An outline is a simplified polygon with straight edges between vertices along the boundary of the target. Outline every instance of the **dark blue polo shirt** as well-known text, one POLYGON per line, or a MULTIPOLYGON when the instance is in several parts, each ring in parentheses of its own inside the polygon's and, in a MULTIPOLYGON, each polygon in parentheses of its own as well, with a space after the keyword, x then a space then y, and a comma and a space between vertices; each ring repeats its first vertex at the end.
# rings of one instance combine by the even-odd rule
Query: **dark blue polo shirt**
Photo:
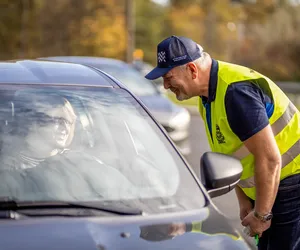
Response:
MULTIPOLYGON (((274 110, 274 105, 272 99, 260 88, 249 81, 244 81, 229 85, 225 97, 225 107, 229 124, 232 130, 239 138, 243 142, 261 130, 269 124, 269 120, 274 110)), ((218 72, 218 62, 213 59, 211 68, 209 86, 208 98, 202 97, 202 102, 206 110, 207 117, 206 117, 210 131, 211 133, 211 116, 210 105, 215 99, 216 95, 218 72)))

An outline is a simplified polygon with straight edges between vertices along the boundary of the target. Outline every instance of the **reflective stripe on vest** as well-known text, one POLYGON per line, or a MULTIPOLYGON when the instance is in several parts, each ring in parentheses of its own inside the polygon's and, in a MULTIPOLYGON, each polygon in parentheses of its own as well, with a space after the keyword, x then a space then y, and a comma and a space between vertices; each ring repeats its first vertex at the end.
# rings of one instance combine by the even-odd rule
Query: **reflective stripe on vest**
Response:
MULTIPOLYGON (((290 102, 287 108, 280 118, 271 125, 274 136, 275 136, 281 132, 294 116, 297 110, 297 108, 290 102)), ((240 160, 241 160, 249 155, 250 153, 246 146, 244 145, 232 154, 235 157, 240 160)))
MULTIPOLYGON (((290 102, 288 106, 285 111, 280 118, 271 125, 274 136, 275 136, 281 132, 287 125, 296 113, 297 109, 294 105, 290 102)), ((300 140, 298 140, 289 150, 282 155, 282 168, 283 168, 288 165, 291 161, 299 155, 300 144, 300 140)), ((235 152, 232 155, 240 160, 250 155, 250 153, 246 146, 242 145, 244 146, 241 147, 235 152)), ((254 176, 241 180, 240 181, 238 185, 242 188, 251 188, 255 186, 254 176)))
MULTIPOLYGON (((300 144, 300 140, 298 140, 287 152, 282 155, 282 168, 283 168, 288 165, 291 161, 299 155, 300 144)), ((251 188, 255 186, 254 176, 253 176, 246 179, 242 180, 239 181, 238 185, 242 188, 251 188)))

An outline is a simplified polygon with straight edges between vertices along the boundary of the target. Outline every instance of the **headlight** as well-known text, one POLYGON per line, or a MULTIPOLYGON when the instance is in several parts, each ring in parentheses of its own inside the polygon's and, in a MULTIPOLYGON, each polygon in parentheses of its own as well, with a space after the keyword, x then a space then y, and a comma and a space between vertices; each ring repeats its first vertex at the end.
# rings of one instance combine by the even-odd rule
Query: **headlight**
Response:
POLYGON ((169 123, 170 127, 179 128, 185 128, 189 125, 190 121, 190 116, 189 112, 185 109, 183 108, 171 119, 169 123))

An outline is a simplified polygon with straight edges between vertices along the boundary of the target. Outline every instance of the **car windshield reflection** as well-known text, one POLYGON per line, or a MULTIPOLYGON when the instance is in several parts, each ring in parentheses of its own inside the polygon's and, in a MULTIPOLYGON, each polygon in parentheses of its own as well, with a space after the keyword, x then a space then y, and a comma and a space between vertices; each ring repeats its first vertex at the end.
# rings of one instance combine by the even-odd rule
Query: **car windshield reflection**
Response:
POLYGON ((194 209, 204 206, 205 201, 203 195, 178 154, 158 127, 134 98, 125 90, 112 88, 80 87, 72 88, 52 87, 2 86, 0 104, 1 134, 0 197, 12 197, 19 201, 70 201, 103 202, 109 203, 120 202, 140 209, 149 213, 156 213, 194 209))

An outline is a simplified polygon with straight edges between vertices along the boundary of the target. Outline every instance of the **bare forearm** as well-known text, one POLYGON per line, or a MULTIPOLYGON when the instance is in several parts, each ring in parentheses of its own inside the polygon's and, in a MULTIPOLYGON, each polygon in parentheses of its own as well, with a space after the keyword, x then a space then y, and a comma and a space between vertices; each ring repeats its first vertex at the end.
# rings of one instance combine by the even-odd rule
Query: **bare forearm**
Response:
POLYGON ((250 200, 249 199, 247 196, 238 185, 235 187, 235 189, 236 195, 238 199, 239 204, 240 203, 246 200, 250 200))
POLYGON ((259 161, 255 164, 260 164, 255 166, 255 173, 256 193, 255 210, 259 213, 263 214, 267 213, 271 211, 276 197, 280 180, 281 160, 275 161, 270 161, 264 160, 266 161, 259 161))

